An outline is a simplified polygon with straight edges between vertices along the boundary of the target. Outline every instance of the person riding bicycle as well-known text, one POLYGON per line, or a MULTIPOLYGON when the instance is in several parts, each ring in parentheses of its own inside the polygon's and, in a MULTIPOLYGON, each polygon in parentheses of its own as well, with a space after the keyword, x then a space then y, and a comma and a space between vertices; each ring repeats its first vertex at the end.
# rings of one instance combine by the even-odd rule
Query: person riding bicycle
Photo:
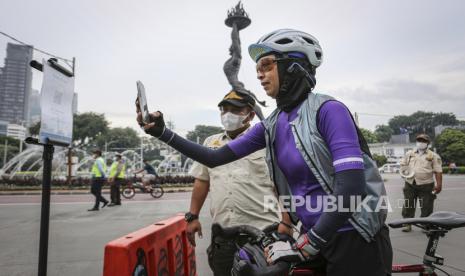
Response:
POLYGON ((144 167, 139 170, 135 172, 135 174, 139 174, 140 173, 145 172, 142 178, 142 182, 144 186, 145 189, 149 191, 152 189, 151 186, 151 181, 152 181, 159 177, 154 168, 149 162, 147 159, 143 159, 144 167))
POLYGON ((365 275, 370 276, 387 275, 391 272, 392 252, 388 230, 385 224, 388 208, 380 208, 386 195, 384 184, 363 137, 346 106, 329 96, 312 92, 316 82, 315 75, 324 58, 318 39, 302 31, 287 29, 280 29, 263 36, 258 42, 249 46, 249 53, 256 64, 257 76, 267 95, 276 100, 277 109, 262 122, 258 123, 246 134, 217 149, 210 149, 184 139, 165 127, 162 112, 151 113, 151 121, 146 124, 142 122, 142 115, 138 113, 137 120, 147 133, 159 139, 189 157, 209 167, 213 167, 237 160, 260 149, 266 148, 267 154, 266 158, 270 173, 280 197, 287 199, 289 214, 295 224, 299 219, 302 223, 301 234, 295 243, 279 242, 272 244, 268 252, 269 262, 303 260, 308 260, 318 255, 326 261, 326 275, 365 275), (336 206, 335 210, 326 209, 317 203, 332 197, 336 206), (349 208, 354 198, 363 198, 363 208, 357 209, 349 208))

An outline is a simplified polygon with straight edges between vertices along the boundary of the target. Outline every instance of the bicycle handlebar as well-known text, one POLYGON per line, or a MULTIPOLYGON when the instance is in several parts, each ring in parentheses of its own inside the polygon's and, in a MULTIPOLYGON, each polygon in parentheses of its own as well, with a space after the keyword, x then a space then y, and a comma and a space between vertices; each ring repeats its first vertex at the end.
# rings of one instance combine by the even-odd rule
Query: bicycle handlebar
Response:
MULTIPOLYGON (((229 227, 223 227, 216 223, 212 225, 212 235, 230 239, 234 238, 241 234, 244 234, 248 236, 257 243, 259 243, 262 248, 263 249, 270 244, 275 241, 273 238, 269 237, 269 234, 278 229, 279 223, 275 223, 268 226, 261 230, 253 226, 247 225, 241 225, 229 227)), ((278 275, 282 275, 290 270, 291 264, 283 261, 279 261, 274 264, 265 267, 261 267, 259 271, 257 270, 253 270, 244 271, 247 275, 254 276, 278 275)))

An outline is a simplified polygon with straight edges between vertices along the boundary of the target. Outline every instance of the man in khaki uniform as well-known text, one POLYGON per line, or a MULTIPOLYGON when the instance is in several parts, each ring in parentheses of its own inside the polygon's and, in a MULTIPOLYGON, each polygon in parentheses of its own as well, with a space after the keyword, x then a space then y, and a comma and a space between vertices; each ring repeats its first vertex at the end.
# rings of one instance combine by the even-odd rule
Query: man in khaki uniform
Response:
MULTIPOLYGON (((211 199, 210 213, 213 219, 212 223, 217 223, 224 227, 246 224, 261 228, 281 220, 278 212, 264 210, 264 196, 275 196, 274 187, 269 176, 265 160, 265 151, 261 150, 234 162, 214 168, 209 168, 199 163, 195 162, 191 169, 190 173, 195 179, 190 208, 190 212, 186 213, 187 229, 187 235, 190 242, 195 246, 195 232, 202 238, 202 231, 198 216, 208 193, 211 199)), ((212 148, 219 148, 248 131, 254 116, 253 108, 256 101, 248 95, 230 91, 219 104, 221 115, 221 120, 226 132, 208 137, 203 144, 212 148)), ((212 241, 207 251, 209 264, 215 275, 230 275, 234 257, 237 248, 235 243, 243 244, 247 241, 241 237, 233 241, 217 237, 212 237, 212 241)))
MULTIPOLYGON (((436 196, 442 189, 442 162, 439 155, 428 149, 431 140, 427 134, 421 134, 416 137, 417 144, 415 150, 408 151, 401 162, 401 169, 407 173, 405 180, 405 185, 403 190, 404 194, 404 204, 402 212, 402 216, 405 218, 413 218, 415 214, 415 210, 417 199, 419 199, 419 206, 421 209, 421 217, 429 216, 433 211, 434 200, 436 196), (436 181, 436 186, 435 184, 434 177, 436 181)), ((411 232, 411 227, 410 225, 403 228, 403 232, 411 232)))

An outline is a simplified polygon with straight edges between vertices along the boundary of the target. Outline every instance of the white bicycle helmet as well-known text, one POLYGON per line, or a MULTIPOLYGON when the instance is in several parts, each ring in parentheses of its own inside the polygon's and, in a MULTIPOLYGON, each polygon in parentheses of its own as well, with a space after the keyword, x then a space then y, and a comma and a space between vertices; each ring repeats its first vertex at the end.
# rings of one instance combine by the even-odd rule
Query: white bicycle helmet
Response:
POLYGON ((320 45, 317 39, 311 35, 301 31, 290 29, 279 29, 261 37, 257 43, 250 45, 248 49, 251 57, 256 63, 260 57, 273 52, 283 54, 281 53, 297 52, 305 54, 308 60, 315 68, 321 65, 323 58, 323 53, 320 45))

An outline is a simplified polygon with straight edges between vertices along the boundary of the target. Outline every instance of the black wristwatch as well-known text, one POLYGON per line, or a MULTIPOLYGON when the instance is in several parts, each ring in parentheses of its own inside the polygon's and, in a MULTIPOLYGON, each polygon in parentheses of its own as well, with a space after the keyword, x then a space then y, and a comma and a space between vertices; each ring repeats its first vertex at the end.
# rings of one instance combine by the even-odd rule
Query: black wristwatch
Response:
POLYGON ((185 215, 185 221, 189 223, 199 218, 199 216, 190 212, 187 212, 185 215))

